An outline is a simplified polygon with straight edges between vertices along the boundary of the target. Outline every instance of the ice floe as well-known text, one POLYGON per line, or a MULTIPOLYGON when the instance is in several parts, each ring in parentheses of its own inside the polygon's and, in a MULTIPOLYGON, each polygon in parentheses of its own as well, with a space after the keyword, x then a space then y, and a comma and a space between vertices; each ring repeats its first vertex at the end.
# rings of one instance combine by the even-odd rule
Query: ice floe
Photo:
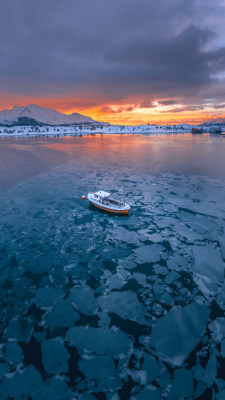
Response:
POLYGON ((136 293, 129 291, 114 291, 105 296, 101 296, 97 298, 98 304, 102 309, 110 313, 115 313, 121 317, 125 319, 129 319, 145 325, 147 322, 145 316, 145 312, 146 312, 145 308, 142 304, 138 299, 136 293))
POLYGON ((180 366, 198 344, 201 339, 201 336, 205 329, 207 324, 210 311, 208 308, 197 303, 192 303, 184 307, 176 308, 172 310, 158 320, 155 326, 153 326, 150 341, 150 346, 154 348, 158 356, 172 365, 180 366))

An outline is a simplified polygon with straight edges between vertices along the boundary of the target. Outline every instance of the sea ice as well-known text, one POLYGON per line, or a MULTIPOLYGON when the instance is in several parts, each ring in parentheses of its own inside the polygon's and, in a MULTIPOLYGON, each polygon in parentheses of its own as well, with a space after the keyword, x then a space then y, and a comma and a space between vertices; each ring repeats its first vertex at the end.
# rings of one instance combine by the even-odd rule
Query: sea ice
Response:
POLYGON ((38 389, 42 381, 42 378, 40 374, 33 365, 30 365, 22 370, 14 372, 16 373, 7 374, 0 383, 1 400, 8 400, 9 398, 18 399, 24 399, 33 398, 32 394, 38 389))
POLYGON ((217 374, 217 360, 216 356, 211 355, 210 358, 207 363, 202 377, 201 376, 201 381, 205 383, 207 387, 211 387, 213 384, 216 378, 217 374))
POLYGON ((124 286, 129 275, 130 275, 129 272, 125 271, 118 271, 117 273, 110 276, 107 280, 108 288, 110 292, 113 289, 120 289, 124 286))
POLYGON ((130 345, 130 340, 126 334, 119 330, 97 328, 91 327, 77 326, 69 329, 66 334, 66 340, 71 343, 77 348, 80 353, 82 353, 86 350, 100 355, 113 355, 116 359, 122 354, 127 355, 129 351, 130 345))
POLYGON ((159 375, 161 370, 155 358, 149 354, 147 353, 145 353, 144 360, 142 368, 142 371, 146 371, 147 375, 147 383, 151 383, 154 379, 156 379, 158 375, 159 375))
POLYGON ((63 292, 61 289, 53 287, 47 287, 43 288, 39 288, 34 299, 35 304, 40 308, 46 308, 50 306, 55 302, 64 296, 63 292))
POLYGON ((179 399, 188 398, 192 397, 194 390, 194 382, 191 371, 184 368, 180 368, 182 369, 175 369, 174 374, 174 378, 172 382, 172 386, 170 392, 167 396, 167 400, 172 400, 179 399))
POLYGON ((136 395, 132 395, 131 400, 162 400, 162 396, 160 392, 154 387, 153 386, 149 388, 145 388, 142 390, 137 394, 136 395))
POLYGON ((136 255, 136 259, 135 261, 140 264, 143 263, 147 263, 156 262, 160 261, 161 257, 161 254, 164 249, 164 247, 158 244, 154 244, 150 245, 145 245, 138 248, 134 250, 134 252, 136 255))
POLYGON ((21 347, 15 342, 8 342, 5 347, 4 360, 9 363, 11 364, 18 363, 23 359, 23 353, 21 347))
POLYGON ((78 311, 85 314, 90 316, 93 315, 97 307, 97 303, 94 294, 93 290, 87 286, 77 286, 73 288, 72 288, 70 292, 70 300, 71 302, 78 311))
POLYGON ((159 319, 156 324, 152 329, 152 333, 150 339, 150 346, 156 349, 156 354, 162 359, 175 366, 181 365, 191 352, 197 345, 201 339, 201 335, 205 329, 209 316, 210 310, 206 307, 197 303, 192 303, 182 308, 175 308, 159 319))
POLYGON ((112 388, 114 389, 119 389, 122 385, 121 381, 115 376, 115 364, 111 356, 105 355, 107 356, 101 356, 97 358, 84 359, 79 362, 79 367, 80 371, 84 374, 86 379, 88 382, 88 386, 91 388, 94 383, 95 388, 91 390, 93 390, 98 392, 102 391, 106 391, 112 388))
POLYGON ((4 336, 7 340, 12 338, 22 342, 28 343, 30 339, 32 332, 32 325, 30 320, 26 318, 19 318, 21 319, 14 320, 9 323, 4 332, 4 336))
POLYGON ((102 310, 106 311, 110 313, 115 313, 121 317, 125 319, 132 320, 145 325, 147 322, 144 316, 146 312, 146 309, 138 299, 136 293, 129 291, 124 291, 120 292, 118 291, 114 291, 105 296, 101 296, 97 299, 98 303, 102 310))
POLYGON ((8 364, 6 363, 4 363, 0 362, 0 381, 3 379, 4 375, 10 371, 10 368, 8 364))
POLYGON ((211 334, 213 338, 216 342, 221 342, 221 340, 225 338, 225 318, 223 317, 219 317, 214 320, 214 321, 209 324, 209 328, 211 332, 211 334))
POLYGON ((52 309, 44 315, 44 319, 49 327, 51 328, 58 327, 70 327, 74 325, 80 318, 80 316, 73 308, 71 304, 63 300, 59 301, 53 305, 52 309))
POLYGON ((195 263, 193 267, 194 271, 200 275, 206 276, 212 283, 224 280, 224 265, 219 248, 215 248, 211 245, 208 244, 207 246, 197 246, 193 247, 193 254, 195 259, 195 263))
POLYGON ((33 400, 72 400, 75 398, 67 385, 61 378, 56 376, 49 379, 45 380, 45 382, 39 386, 37 391, 33 394, 32 399, 33 400))
POLYGON ((41 343, 42 356, 42 360, 45 371, 50 374, 64 372, 68 372, 69 370, 67 361, 70 356, 70 355, 66 349, 63 342, 59 339, 58 338, 54 338, 54 339, 45 340, 45 341, 41 343))

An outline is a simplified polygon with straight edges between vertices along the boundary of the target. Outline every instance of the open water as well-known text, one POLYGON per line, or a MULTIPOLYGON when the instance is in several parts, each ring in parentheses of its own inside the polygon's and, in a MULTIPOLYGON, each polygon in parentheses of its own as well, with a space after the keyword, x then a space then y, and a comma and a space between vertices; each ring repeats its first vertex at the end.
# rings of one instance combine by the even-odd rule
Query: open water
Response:
POLYGON ((225 396, 225 288, 224 280, 225 242, 225 140, 224 136, 183 134, 154 136, 122 135, 101 135, 77 138, 0 138, 0 339, 0 399, 65 400, 109 400, 212 399, 223 400, 225 396), (129 216, 113 216, 96 211, 80 196, 101 187, 119 197, 124 187, 131 210, 129 216))

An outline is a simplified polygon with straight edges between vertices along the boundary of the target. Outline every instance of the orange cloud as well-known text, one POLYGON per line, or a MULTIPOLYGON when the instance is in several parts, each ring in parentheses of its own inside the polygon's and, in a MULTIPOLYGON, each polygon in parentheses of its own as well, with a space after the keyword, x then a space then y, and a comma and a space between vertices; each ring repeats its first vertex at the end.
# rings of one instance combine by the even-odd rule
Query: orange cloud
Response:
POLYGON ((185 123, 196 124, 205 122, 211 120, 218 120, 225 119, 225 114, 222 109, 223 104, 219 107, 212 105, 211 107, 205 108, 202 106, 178 104, 176 101, 169 99, 154 101, 143 99, 126 99, 126 103, 120 104, 116 104, 110 103, 109 99, 91 96, 90 93, 80 92, 78 97, 68 96, 50 97, 33 97, 10 94, 11 93, 0 93, 0 109, 11 108, 16 105, 21 106, 31 104, 36 104, 56 109, 58 111, 68 114, 75 112, 92 117, 93 119, 114 124, 134 125, 143 124, 174 124, 185 123), (173 109, 170 105, 174 105, 173 109))

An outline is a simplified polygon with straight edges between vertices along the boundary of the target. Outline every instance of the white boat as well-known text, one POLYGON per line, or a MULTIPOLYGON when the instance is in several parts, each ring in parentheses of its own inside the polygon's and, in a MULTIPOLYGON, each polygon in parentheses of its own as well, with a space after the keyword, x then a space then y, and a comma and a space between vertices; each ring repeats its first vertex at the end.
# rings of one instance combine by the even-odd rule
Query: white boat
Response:
POLYGON ((94 193, 88 193, 88 199, 91 203, 93 205, 98 208, 111 213, 122 214, 128 214, 130 210, 130 206, 125 201, 121 202, 112 198, 110 195, 110 193, 102 190, 100 190, 94 193))

